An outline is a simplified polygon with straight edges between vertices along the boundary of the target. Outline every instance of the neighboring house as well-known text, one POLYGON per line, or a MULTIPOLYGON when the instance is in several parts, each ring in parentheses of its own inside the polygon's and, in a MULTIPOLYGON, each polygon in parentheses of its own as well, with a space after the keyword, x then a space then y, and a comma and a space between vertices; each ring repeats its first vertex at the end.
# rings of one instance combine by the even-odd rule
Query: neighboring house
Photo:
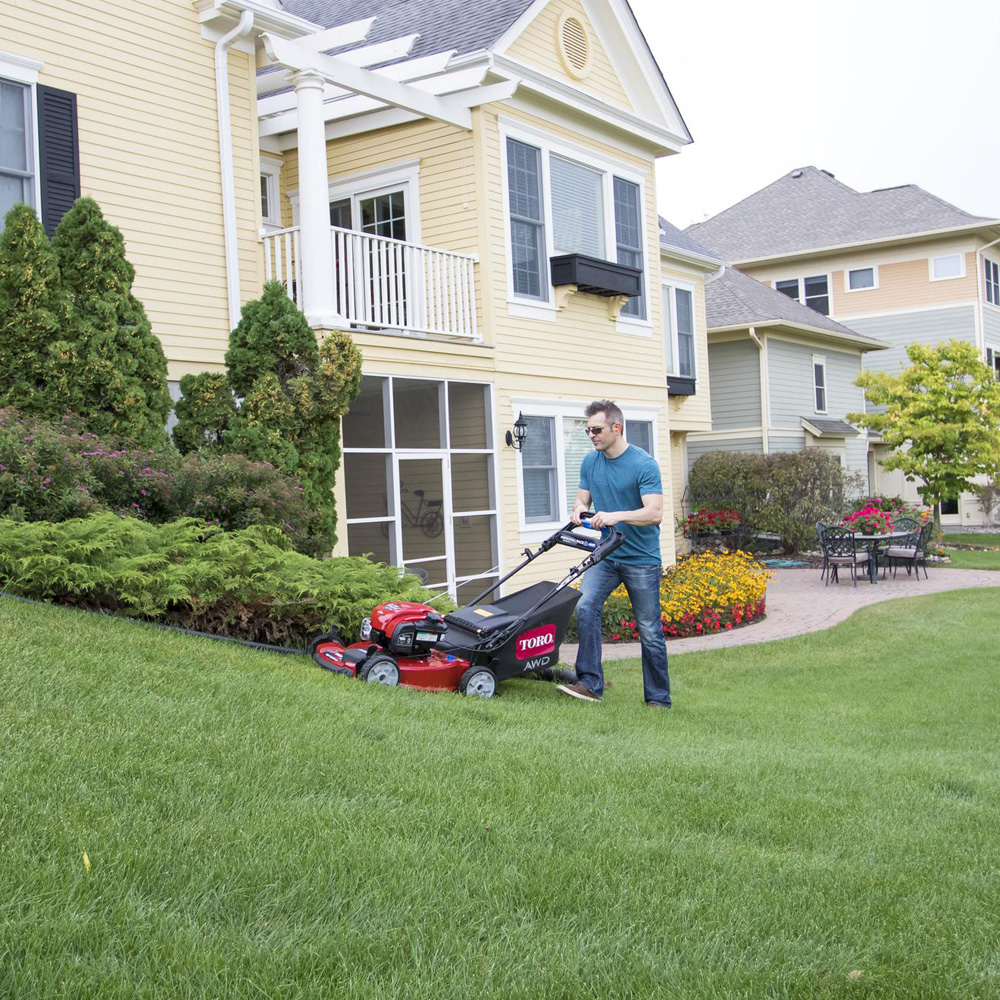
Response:
MULTIPOLYGON (((910 343, 934 344, 955 338, 977 345, 983 359, 1000 370, 1000 220, 970 215, 912 184, 860 193, 813 166, 797 169, 708 220, 690 227, 687 232, 745 273, 859 333, 889 343, 889 349, 864 355, 864 367, 896 372, 907 364, 905 346, 910 343)), ((870 437, 870 489, 918 500, 915 485, 906 483, 900 472, 888 473, 878 463, 888 450, 870 437)), ((981 524, 983 515, 970 495, 943 506, 944 523, 981 524)))
MULTIPOLYGON (((588 447, 581 408, 594 397, 612 397, 625 409, 629 439, 648 447, 663 467, 668 511, 674 502, 670 462, 675 402, 668 399, 653 161, 681 149, 691 138, 625 0, 285 0, 152 0, 142 5, 116 0, 76 6, 70 23, 54 2, 24 0, 0 8, 0 76, 4 133, 21 136, 25 167, 0 163, 0 191, 32 200, 53 227, 59 212, 45 178, 59 172, 36 135, 48 136, 45 87, 64 92, 73 114, 62 119, 71 185, 62 202, 92 194, 123 233, 138 276, 135 286, 166 349, 171 381, 188 372, 220 367, 241 303, 258 295, 264 278, 281 279, 317 330, 350 328, 364 356, 362 394, 344 421, 344 461, 337 489, 341 522, 338 553, 365 553, 422 572, 430 582, 468 599, 567 517, 580 461, 588 447), (521 451, 505 443, 520 413, 528 432, 521 451)), ((661 555, 674 559, 674 535, 664 531, 661 555)), ((549 575, 552 565, 527 570, 525 577, 549 575)))
POLYGON ((709 432, 712 428, 709 351, 706 321, 706 283, 721 272, 723 262, 688 235, 659 217, 663 329, 666 359, 670 436, 670 472, 674 487, 673 517, 676 521, 684 516, 683 503, 689 465, 688 442, 694 434, 709 432))
POLYGON ((689 434, 688 455, 691 464, 708 451, 727 450, 765 453, 820 448, 833 452, 846 468, 867 478, 867 441, 845 417, 864 408, 863 392, 855 383, 867 353, 888 347, 884 342, 862 335, 803 305, 729 266, 724 273, 708 282, 705 291, 708 334, 708 359, 712 382, 711 433, 689 434))

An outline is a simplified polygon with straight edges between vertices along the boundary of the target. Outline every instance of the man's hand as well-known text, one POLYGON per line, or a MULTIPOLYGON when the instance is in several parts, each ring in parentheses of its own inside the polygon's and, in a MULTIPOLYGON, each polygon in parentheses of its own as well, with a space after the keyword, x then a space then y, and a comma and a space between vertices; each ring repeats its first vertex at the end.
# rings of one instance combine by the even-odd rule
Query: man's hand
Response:
POLYGON ((621 512, 607 512, 597 511, 590 518, 590 525, 595 528, 614 527, 621 519, 621 512))
POLYGON ((575 524, 581 524, 581 517, 584 515, 590 517, 589 510, 589 504, 578 504, 574 508, 571 519, 575 524))

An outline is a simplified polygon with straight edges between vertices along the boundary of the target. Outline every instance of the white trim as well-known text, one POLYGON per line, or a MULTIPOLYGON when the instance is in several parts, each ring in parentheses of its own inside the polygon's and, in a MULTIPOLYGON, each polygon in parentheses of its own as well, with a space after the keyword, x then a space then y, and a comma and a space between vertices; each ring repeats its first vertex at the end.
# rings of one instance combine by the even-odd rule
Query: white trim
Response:
MULTIPOLYGON (((667 366, 666 374, 669 377, 698 379, 697 322, 695 302, 696 283, 669 276, 661 276, 661 291, 668 292, 663 297, 661 309, 661 320, 665 321, 669 315, 671 341, 670 362, 667 366), (692 355, 694 370, 692 375, 681 375, 679 371, 679 350, 676 299, 674 292, 679 289, 690 292, 692 305, 692 337, 694 344, 692 355)), ((662 333, 666 337, 666 329, 662 333)))
POLYGON ((11 81, 32 86, 37 84, 40 71, 44 68, 44 63, 21 55, 0 51, 0 76, 11 81))
POLYGON ((829 386, 827 374, 827 367, 825 355, 814 355, 811 356, 811 368, 813 387, 813 394, 814 412, 818 414, 829 414, 829 386), (823 372, 823 384, 821 387, 816 380, 816 370, 817 366, 821 367, 823 372), (821 409, 817 404, 817 393, 822 388, 824 407, 821 409))
POLYGON ((928 257, 929 281, 934 282, 949 280, 961 279, 966 277, 966 262, 964 253, 957 252, 928 257), (935 263, 939 261, 949 260, 953 258, 957 258, 960 265, 959 273, 940 276, 935 276, 935 263))
POLYGON ((614 177, 636 185, 639 190, 640 245, 643 253, 643 294, 646 318, 624 317, 616 318, 616 331, 632 333, 647 329, 652 333, 650 293, 650 274, 651 264, 646 231, 646 177, 633 167, 584 147, 565 143, 540 130, 500 115, 498 122, 501 158, 501 182, 503 191, 505 266, 508 309, 511 315, 526 315, 513 307, 528 308, 528 318, 555 319, 558 310, 555 289, 551 282, 549 259, 556 254, 554 246, 550 160, 553 155, 578 163, 600 173, 604 220, 605 260, 617 259, 617 242, 614 205, 614 177), (511 227, 507 151, 508 139, 534 147, 540 151, 540 176, 544 242, 542 285, 546 292, 546 299, 537 299, 516 294, 514 290, 510 238, 511 227))
POLYGON ((720 439, 749 440, 761 438, 763 430, 762 426, 752 426, 748 428, 743 428, 713 431, 692 431, 687 433, 690 439, 720 439))
POLYGON ((852 293, 868 291, 879 288, 879 268, 878 264, 870 264, 859 267, 849 268, 845 267, 843 272, 844 276, 844 293, 852 293), (869 286, 864 286, 857 288, 852 288, 850 284, 850 275, 858 271, 865 271, 867 270, 872 271, 873 279, 873 284, 869 286))
POLYGON ((265 216, 261 212, 261 220, 262 228, 267 231, 282 227, 280 196, 280 175, 284 161, 279 157, 275 157, 262 152, 259 156, 259 172, 262 178, 266 178, 269 214, 265 216))

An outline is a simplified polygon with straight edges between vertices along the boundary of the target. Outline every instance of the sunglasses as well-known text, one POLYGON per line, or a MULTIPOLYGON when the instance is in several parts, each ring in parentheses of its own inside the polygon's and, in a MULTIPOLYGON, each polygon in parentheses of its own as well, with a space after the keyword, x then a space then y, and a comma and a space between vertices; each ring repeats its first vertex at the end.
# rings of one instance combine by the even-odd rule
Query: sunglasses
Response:
POLYGON ((585 433, 588 435, 595 436, 603 433, 607 426, 595 426, 593 427, 589 426, 585 428, 585 433))

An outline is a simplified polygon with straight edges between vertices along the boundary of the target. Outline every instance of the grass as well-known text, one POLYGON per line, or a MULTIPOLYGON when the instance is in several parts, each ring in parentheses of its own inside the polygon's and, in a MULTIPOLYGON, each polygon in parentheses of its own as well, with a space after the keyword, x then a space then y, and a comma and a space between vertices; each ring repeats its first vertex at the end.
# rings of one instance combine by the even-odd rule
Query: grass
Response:
POLYGON ((987 551, 948 548, 948 553, 952 567, 989 570, 1000 570, 1000 534, 988 533, 958 533, 954 534, 946 534, 944 544, 949 547, 954 544, 983 546, 987 551))
POLYGON ((535 681, 508 682, 493 701, 371 687, 324 673, 303 658, 282 657, 52 608, 0 601, 0 996, 7 998, 227 998, 546 998, 833 998, 986 1000, 1000 994, 996 861, 1000 840, 1000 753, 996 738, 998 590, 974 590, 877 604, 832 630, 781 642, 670 657, 676 707, 668 713, 645 709, 635 661, 610 665, 611 689, 602 706, 580 704, 535 681))

